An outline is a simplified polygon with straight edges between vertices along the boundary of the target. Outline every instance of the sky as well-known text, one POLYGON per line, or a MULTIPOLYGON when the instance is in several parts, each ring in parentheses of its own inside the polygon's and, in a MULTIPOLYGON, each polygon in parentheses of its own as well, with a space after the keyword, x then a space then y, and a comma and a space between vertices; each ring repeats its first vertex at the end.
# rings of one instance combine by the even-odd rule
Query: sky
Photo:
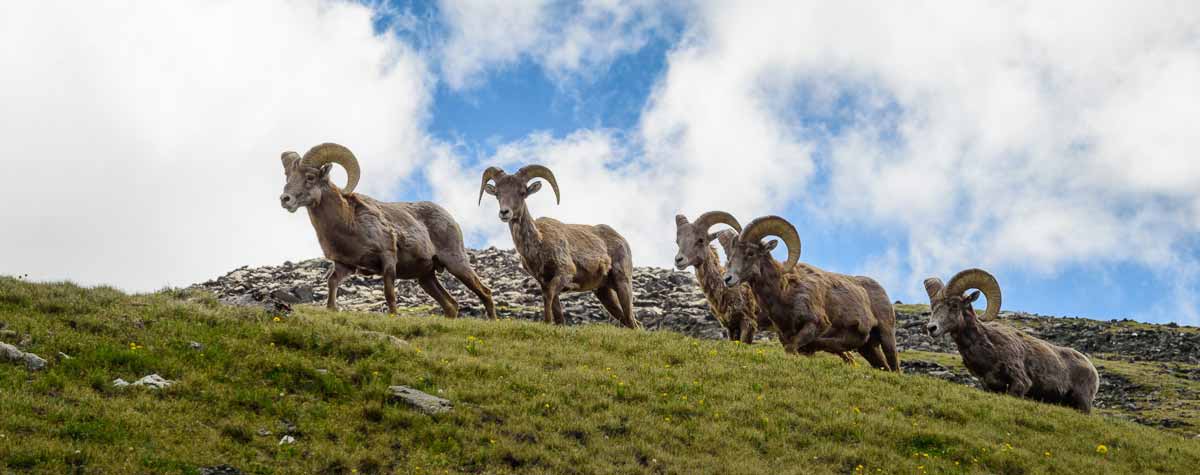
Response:
POLYGON ((631 242, 635 265, 669 267, 675 251, 673 216, 725 209, 745 223, 760 215, 780 214, 796 225, 803 241, 802 260, 828 270, 876 277, 895 301, 926 302, 921 280, 979 266, 995 273, 1004 290, 1004 308, 1045 314, 1200 324, 1200 67, 1200 3, 1192 1, 935 2, 626 0, 366 1, 305 0, 72 2, 48 0, 0 3, 0 133, 5 184, 0 191, 0 273, 145 291, 203 281, 237 268, 320 256, 309 219, 277 205, 284 181, 278 154, 332 140, 352 148, 363 166, 361 192, 385 200, 433 200, 454 213, 471 246, 513 247, 493 198, 476 205, 480 173, 491 164, 510 171, 537 162, 554 170, 563 193, 561 206, 546 192, 530 197, 531 213, 570 222, 611 224, 631 242))

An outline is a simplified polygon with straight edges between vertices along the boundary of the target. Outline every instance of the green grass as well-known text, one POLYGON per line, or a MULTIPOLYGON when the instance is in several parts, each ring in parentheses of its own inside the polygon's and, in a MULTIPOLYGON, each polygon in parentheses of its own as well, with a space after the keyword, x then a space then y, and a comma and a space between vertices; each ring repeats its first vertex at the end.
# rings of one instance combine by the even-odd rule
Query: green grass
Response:
POLYGON ((331 312, 306 307, 279 321, 260 311, 220 306, 208 297, 176 292, 128 296, 110 289, 84 289, 68 284, 31 284, 0 277, 0 320, 19 335, 32 337, 29 350, 53 361, 50 370, 31 374, 19 365, 0 363, 0 469, 20 473, 196 473, 196 467, 228 463, 250 473, 853 473, 861 465, 864 473, 1191 473, 1200 461, 1200 445, 1176 435, 1101 416, 989 394, 926 377, 889 374, 843 364, 833 356, 789 357, 775 345, 741 345, 723 341, 701 341, 666 332, 634 332, 606 325, 561 328, 519 321, 448 320, 414 312, 397 317, 331 312), (388 385, 408 385, 453 400, 454 411, 430 417, 388 400, 388 385), (163 391, 110 387, 113 378, 136 379, 154 371, 179 383, 163 391), (362 330, 385 332, 410 342, 404 348, 361 335, 362 330), (283 420, 295 426, 296 444, 278 446, 283 420), (188 347, 189 340, 204 344, 201 352, 188 347))

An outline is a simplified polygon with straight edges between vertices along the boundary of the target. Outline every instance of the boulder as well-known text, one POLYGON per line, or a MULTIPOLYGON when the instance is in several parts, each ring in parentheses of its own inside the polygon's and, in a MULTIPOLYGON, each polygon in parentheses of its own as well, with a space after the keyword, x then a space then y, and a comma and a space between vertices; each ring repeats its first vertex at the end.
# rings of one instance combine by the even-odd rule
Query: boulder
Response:
POLYGON ((392 400, 404 403, 414 408, 423 413, 430 415, 438 414, 448 412, 453 408, 453 404, 448 400, 434 396, 406 386, 392 386, 389 388, 392 393, 392 400))

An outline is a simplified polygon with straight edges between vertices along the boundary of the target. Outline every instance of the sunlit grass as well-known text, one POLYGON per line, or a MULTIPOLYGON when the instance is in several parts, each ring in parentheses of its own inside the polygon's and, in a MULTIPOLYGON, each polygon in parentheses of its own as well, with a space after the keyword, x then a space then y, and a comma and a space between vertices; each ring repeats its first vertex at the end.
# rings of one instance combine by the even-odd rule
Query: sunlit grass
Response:
POLYGON ((1168 433, 1099 416, 989 394, 926 377, 890 374, 844 364, 833 356, 787 357, 773 344, 748 345, 697 340, 666 332, 635 332, 607 325, 560 327, 517 321, 450 320, 410 311, 397 316, 329 312, 307 306, 288 316, 219 305, 208 296, 173 291, 130 297, 110 289, 84 289, 68 284, 30 284, 0 277, 0 318, 13 332, 33 338, 28 350, 53 360, 49 371, 29 374, 21 365, 0 364, 0 467, 16 472, 69 473, 78 467, 86 473, 196 473, 196 467, 228 463, 248 473, 1112 473, 1191 472, 1200 460, 1198 444, 1168 433), (452 412, 430 417, 388 400, 388 385, 406 385, 454 401, 452 412), (114 378, 133 380, 153 372, 179 383, 163 391, 110 387, 114 378), (361 332, 382 332, 408 341, 400 347, 361 332), (278 444, 285 432, 297 438, 295 444, 278 444))

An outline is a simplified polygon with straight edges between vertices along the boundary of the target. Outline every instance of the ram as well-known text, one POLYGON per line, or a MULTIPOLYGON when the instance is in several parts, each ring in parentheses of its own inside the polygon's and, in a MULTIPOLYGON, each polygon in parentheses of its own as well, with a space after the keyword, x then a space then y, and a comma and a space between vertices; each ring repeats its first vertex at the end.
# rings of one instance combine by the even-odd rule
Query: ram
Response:
POLYGON ((744 284, 730 288, 725 286, 722 280, 725 271, 714 248, 709 243, 718 239, 728 255, 736 232, 728 229, 714 233, 707 232, 717 219, 731 220, 733 216, 721 211, 711 211, 700 215, 693 224, 682 214, 676 216, 676 241, 678 249, 674 262, 677 270, 684 270, 689 266, 694 267, 697 280, 715 317, 727 331, 730 340, 752 343, 756 332, 760 326, 769 326, 770 322, 766 315, 761 313, 756 300, 750 288, 744 284))
MULTIPOLYGON (((837 274, 798 262, 801 251, 801 243, 797 230, 788 222, 779 216, 766 216, 753 220, 734 241, 732 256, 724 278, 725 285, 732 287, 744 282, 749 285, 778 332, 785 350, 791 353, 809 353, 823 351, 837 354, 857 350, 873 367, 900 372, 895 337, 895 314, 886 292, 877 282, 867 277, 837 274), (779 241, 761 241, 768 236, 780 237, 788 249, 787 261, 781 265, 770 254, 779 241)), ((727 224, 737 227, 735 221, 727 224)))
POLYGON ((447 317, 454 318, 458 316, 458 305, 438 280, 436 274, 445 268, 483 301, 488 318, 496 319, 496 315, 490 289, 483 284, 470 266, 459 226, 446 210, 431 202, 405 202, 385 203, 353 192, 360 176, 360 165, 349 149, 338 144, 326 143, 314 147, 302 156, 294 152, 284 152, 281 157, 287 181, 279 200, 282 207, 293 213, 302 207, 306 208, 324 255, 334 264, 327 277, 328 289, 327 307, 336 310, 338 284, 352 273, 382 276, 387 307, 393 315, 396 311, 395 278, 416 279, 421 287, 439 304, 447 317), (348 176, 347 186, 341 190, 328 178, 334 163, 344 167, 348 176))
POLYGON ((999 315, 1002 298, 999 284, 995 277, 982 269, 968 269, 958 273, 944 285, 940 279, 932 277, 923 281, 932 306, 927 329, 936 338, 948 333, 953 337, 965 366, 989 391, 1069 406, 1085 413, 1090 412, 1099 384, 1099 376, 1091 361, 1077 350, 1052 344, 1034 337, 1025 332, 991 320, 999 315), (977 316, 972 305, 979 297, 981 292, 988 302, 983 318, 977 316), (969 295, 964 292, 974 289, 969 295))
POLYGON ((632 256, 627 241, 608 225, 589 225, 567 224, 545 217, 533 219, 525 200, 541 188, 541 181, 529 182, 538 177, 548 182, 554 191, 556 202, 560 201, 559 188, 551 169, 540 165, 528 165, 511 175, 496 167, 489 167, 482 175, 478 203, 485 192, 496 197, 499 205, 499 219, 508 224, 524 270, 539 283, 542 291, 544 320, 548 323, 566 324, 559 297, 562 292, 592 291, 609 313, 627 328, 642 328, 632 311, 632 256))

